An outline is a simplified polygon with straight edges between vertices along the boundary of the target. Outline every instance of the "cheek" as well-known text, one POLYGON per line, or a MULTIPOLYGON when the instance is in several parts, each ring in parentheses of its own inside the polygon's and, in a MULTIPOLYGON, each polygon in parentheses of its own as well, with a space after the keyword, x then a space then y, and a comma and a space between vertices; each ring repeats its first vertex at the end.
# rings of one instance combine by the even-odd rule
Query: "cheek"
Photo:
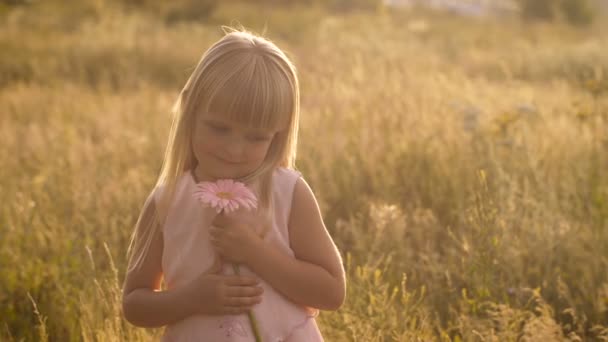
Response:
POLYGON ((214 151, 218 149, 221 144, 217 141, 213 137, 209 135, 205 136, 200 135, 193 137, 193 148, 196 154, 209 153, 210 151, 214 151))
POLYGON ((267 144, 260 144, 260 146, 256 146, 253 150, 252 155, 252 159, 253 159, 259 162, 263 161, 265 159, 269 149, 270 144, 269 143, 267 144))

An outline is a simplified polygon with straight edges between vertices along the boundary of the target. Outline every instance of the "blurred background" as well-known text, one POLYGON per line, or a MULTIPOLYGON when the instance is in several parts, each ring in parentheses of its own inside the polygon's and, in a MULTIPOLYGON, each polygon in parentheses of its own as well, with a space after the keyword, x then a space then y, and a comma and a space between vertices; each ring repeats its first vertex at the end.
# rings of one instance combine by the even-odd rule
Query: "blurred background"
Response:
POLYGON ((316 192, 329 230, 342 252, 348 278, 347 303, 337 312, 322 312, 318 320, 326 341, 608 341, 608 1, 604 0, 401 0, 201 1, 105 0, 1 0, 0 5, 0 319, 0 341, 149 341, 163 330, 134 328, 121 318, 121 290, 125 270, 127 245, 137 216, 158 175, 171 122, 170 107, 205 49, 222 36, 221 25, 242 25, 275 41, 296 62, 302 87, 302 112, 297 166, 316 192))

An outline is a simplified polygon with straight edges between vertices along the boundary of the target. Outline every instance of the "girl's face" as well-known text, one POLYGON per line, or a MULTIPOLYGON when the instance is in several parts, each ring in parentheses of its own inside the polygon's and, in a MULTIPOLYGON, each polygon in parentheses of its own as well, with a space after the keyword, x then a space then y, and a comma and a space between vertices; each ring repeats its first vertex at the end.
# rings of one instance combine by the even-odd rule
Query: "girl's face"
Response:
POLYGON ((194 170, 200 181, 213 181, 224 178, 234 179, 244 177, 255 171, 263 162, 273 139, 278 131, 252 128, 232 121, 215 114, 199 115, 196 121, 192 139, 192 147, 199 166, 194 170))

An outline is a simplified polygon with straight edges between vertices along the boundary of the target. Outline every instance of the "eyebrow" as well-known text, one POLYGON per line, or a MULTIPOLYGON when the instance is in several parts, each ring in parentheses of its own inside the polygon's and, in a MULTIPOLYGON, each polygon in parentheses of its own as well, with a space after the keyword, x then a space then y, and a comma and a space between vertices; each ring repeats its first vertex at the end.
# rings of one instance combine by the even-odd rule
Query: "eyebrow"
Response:
POLYGON ((232 125, 232 123, 214 119, 210 118, 204 118, 200 121, 202 121, 202 123, 214 126, 229 127, 233 126, 232 125))
POLYGON ((253 127, 242 125, 236 123, 224 121, 206 117, 201 120, 206 123, 222 126, 230 126, 235 125, 244 130, 248 133, 259 135, 271 135, 277 132, 271 129, 253 127))
POLYGON ((210 123, 224 124, 228 124, 228 123, 221 120, 219 120, 212 118, 204 117, 203 116, 202 121, 210 123))

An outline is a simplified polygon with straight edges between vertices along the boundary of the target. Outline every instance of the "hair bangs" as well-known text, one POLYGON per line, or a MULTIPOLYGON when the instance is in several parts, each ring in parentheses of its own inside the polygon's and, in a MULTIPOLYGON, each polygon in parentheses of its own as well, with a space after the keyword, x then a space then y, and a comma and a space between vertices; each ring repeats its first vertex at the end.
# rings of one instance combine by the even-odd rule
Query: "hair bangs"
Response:
POLYGON ((295 96, 293 88, 287 77, 279 67, 269 58, 254 53, 250 55, 243 56, 243 66, 239 71, 234 73, 210 95, 208 100, 207 111, 215 115, 219 115, 251 127, 262 129, 283 130, 288 128, 294 107, 295 96))

